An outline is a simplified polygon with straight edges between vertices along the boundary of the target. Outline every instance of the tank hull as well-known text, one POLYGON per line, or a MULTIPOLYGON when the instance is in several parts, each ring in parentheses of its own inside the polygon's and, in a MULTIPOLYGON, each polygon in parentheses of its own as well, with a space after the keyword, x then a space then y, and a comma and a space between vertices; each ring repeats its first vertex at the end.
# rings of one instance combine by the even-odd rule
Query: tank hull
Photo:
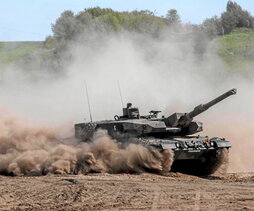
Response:
MULTIPOLYGON (((175 172, 179 172, 192 175, 201 176, 205 176, 217 173, 221 175, 225 174, 227 170, 228 158, 228 153, 231 146, 229 141, 216 137, 210 139, 207 137, 193 136, 195 137, 189 137, 179 138, 173 137, 166 139, 157 139, 149 137, 136 139, 135 141, 131 141, 132 143, 139 144, 151 149, 156 149, 162 152, 165 150, 172 150, 173 154, 173 163, 171 167, 170 171, 175 172)), ((116 139, 120 144, 125 143, 129 143, 131 142, 123 139, 116 139)))
MULTIPOLYGON (((139 136, 137 137, 135 133, 119 133, 117 129, 115 133, 114 130, 106 129, 102 127, 109 135, 112 139, 116 140, 119 146, 123 148, 132 143, 144 146, 150 150, 158 150, 162 153, 168 150, 172 151, 173 155, 173 163, 171 167, 170 171, 175 172, 179 172, 194 175, 200 176, 204 176, 209 175, 214 173, 222 166, 227 162, 228 158, 228 151, 231 146, 229 141, 225 140, 226 139, 216 137, 210 138, 206 136, 187 136, 183 137, 171 136, 161 138, 150 136, 139 136)), ((75 133, 76 137, 82 141, 88 142, 92 140, 93 135, 95 134, 96 130, 101 129, 98 124, 90 123, 83 123, 75 125, 75 133)))

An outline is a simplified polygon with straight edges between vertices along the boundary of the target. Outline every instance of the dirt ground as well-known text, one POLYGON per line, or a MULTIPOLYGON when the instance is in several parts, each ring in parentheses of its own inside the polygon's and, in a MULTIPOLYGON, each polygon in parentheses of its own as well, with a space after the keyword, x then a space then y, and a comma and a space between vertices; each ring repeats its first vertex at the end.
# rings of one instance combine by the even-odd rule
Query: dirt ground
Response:
POLYGON ((96 174, 69 176, 58 176, 54 175, 37 177, 10 177, 0 176, 0 210, 254 210, 254 173, 230 174, 223 178, 217 177, 213 177, 201 178, 177 173, 173 173, 163 176, 145 173, 140 175, 118 174, 101 174, 96 174))

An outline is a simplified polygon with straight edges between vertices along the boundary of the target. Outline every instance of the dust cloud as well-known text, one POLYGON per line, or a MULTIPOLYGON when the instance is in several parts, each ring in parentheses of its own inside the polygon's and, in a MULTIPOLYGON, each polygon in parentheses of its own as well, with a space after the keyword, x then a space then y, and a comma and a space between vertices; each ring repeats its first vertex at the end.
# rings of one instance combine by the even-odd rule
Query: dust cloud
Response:
POLYGON ((35 175, 58 174, 84 174, 92 172, 124 173, 122 172, 135 173, 148 172, 161 173, 169 171, 173 161, 173 154, 170 150, 162 153, 156 150, 151 150, 139 145, 131 144, 124 148, 120 148, 115 141, 110 138, 104 131, 98 131, 93 139, 92 143, 80 143, 73 138, 61 138, 63 128, 57 128, 52 125, 47 124, 19 116, 10 116, 2 113, 4 109, 1 109, 0 138, 0 174, 9 175, 35 175))
MULTIPOLYGON (((45 77, 50 75, 50 69, 45 69, 43 64, 31 73, 27 72, 20 67, 14 66, 8 67, 1 73, 0 96, 1 94, 0 104, 4 105, 10 109, 29 117, 58 124, 63 123, 72 127, 73 123, 88 121, 89 116, 84 86, 84 81, 87 81, 93 120, 112 119, 115 114, 121 114, 121 102, 116 81, 120 81, 124 103, 131 102, 140 109, 141 113, 145 114, 152 110, 162 110, 165 116, 175 112, 189 112, 197 105, 208 101, 232 88, 238 88, 237 96, 232 96, 195 119, 205 122, 203 135, 217 136, 224 137, 232 142, 229 170, 234 172, 241 171, 254 171, 254 157, 252 156, 254 147, 253 135, 254 103, 254 76, 253 71, 245 70, 246 66, 239 72, 226 72, 227 66, 216 54, 217 46, 216 41, 200 40, 199 35, 192 32, 173 33, 165 30, 157 39, 138 34, 125 32, 100 36, 96 32, 82 35, 78 41, 71 44, 69 50, 72 58, 57 77, 45 77)), ((65 168, 56 170, 58 165, 67 166, 72 172, 73 164, 84 158, 82 152, 73 146, 56 144, 47 140, 55 140, 54 133, 49 130, 44 136, 38 131, 32 132, 39 142, 32 141, 33 150, 38 150, 36 154, 41 155, 37 157, 29 151, 15 150, 10 154, 5 154, 9 149, 10 144, 5 141, 2 156, 4 157, 6 170, 10 169, 14 172, 20 172, 19 160, 26 160, 29 156, 33 157, 31 168, 41 172, 45 167, 37 164, 44 163, 48 172, 69 172, 65 168), (70 158, 68 162, 64 159, 60 159, 63 155, 70 158)), ((139 152, 141 147, 130 147, 123 152, 118 150, 116 156, 119 162, 128 163, 132 166, 132 160, 128 160, 125 153, 139 152)), ((162 168, 148 162, 149 159, 162 160, 160 156, 155 153, 152 155, 147 152, 144 158, 147 162, 143 162, 143 168, 162 168)), ((89 163, 94 163, 96 153, 108 156, 95 150, 93 154, 86 154, 89 163)), ((20 146, 19 139, 14 138, 10 145, 20 146)), ((94 165, 102 169, 107 169, 108 163, 94 165)), ((98 141, 88 147, 91 151, 98 141)), ((0 129, 5 134, 5 123, 0 129)), ((80 169, 88 168, 80 163, 80 169)), ((123 170, 111 168, 112 171, 121 171, 123 170)), ((132 167, 128 167, 129 171, 133 170, 132 167)), ((136 160, 141 159, 137 155, 136 160)))

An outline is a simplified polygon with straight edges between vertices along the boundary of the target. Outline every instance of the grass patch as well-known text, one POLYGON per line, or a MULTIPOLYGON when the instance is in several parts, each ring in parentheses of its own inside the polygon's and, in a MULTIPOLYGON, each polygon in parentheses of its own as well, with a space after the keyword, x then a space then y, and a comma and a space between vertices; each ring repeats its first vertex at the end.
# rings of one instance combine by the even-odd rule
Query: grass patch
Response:
POLYGON ((239 67, 240 68, 244 65, 254 65, 254 32, 252 31, 237 30, 232 33, 218 38, 217 41, 217 52, 220 57, 228 64, 231 70, 232 71, 236 70, 239 71, 239 67))
MULTIPOLYGON (((254 32, 250 30, 242 28, 235 31, 227 35, 219 36, 216 40, 216 50, 221 59, 224 60, 227 65, 226 66, 225 72, 242 72, 250 70, 254 67, 254 32)), ((46 49, 43 42, 0 42, 0 64, 6 64, 11 63, 37 52, 41 53, 43 55, 54 59, 51 51, 46 49)))
POLYGON ((23 57, 31 54, 37 50, 43 47, 43 42, 0 42, 0 63, 4 64, 14 62, 23 57))

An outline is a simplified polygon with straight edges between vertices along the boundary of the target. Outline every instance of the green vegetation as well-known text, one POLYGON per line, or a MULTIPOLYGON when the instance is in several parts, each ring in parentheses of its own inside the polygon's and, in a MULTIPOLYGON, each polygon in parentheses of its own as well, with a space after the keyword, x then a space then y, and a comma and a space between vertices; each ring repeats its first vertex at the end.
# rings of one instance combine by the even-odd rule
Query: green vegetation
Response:
POLYGON ((3 64, 14 62, 20 59, 30 55, 35 52, 39 49, 43 47, 43 42, 0 42, 0 63, 3 64))
MULTIPOLYGON (((249 30, 244 29, 240 29, 234 31, 230 34, 218 37, 216 41, 217 43, 217 52, 220 57, 228 64, 229 64, 231 68, 242 65, 244 63, 254 63, 254 32, 249 30)), ((36 52, 40 51, 44 49, 43 53, 51 56, 51 51, 46 50, 43 42, 0 42, 0 64, 10 63, 31 55, 36 52)))
POLYGON ((213 37, 219 35, 223 35, 228 34, 237 29, 242 28, 247 28, 253 31, 254 27, 254 17, 247 11, 242 9, 241 6, 234 2, 230 1, 229 0, 226 7, 226 11, 222 13, 220 17, 215 16, 211 18, 206 19, 201 26, 202 29, 208 36, 213 37))
POLYGON ((227 35, 218 38, 218 55, 228 64, 231 71, 238 70, 241 65, 247 64, 252 65, 250 64, 254 65, 254 32, 249 30, 243 29, 238 29, 227 35))
POLYGON ((152 39, 160 39, 161 35, 180 36, 180 40, 189 39, 193 39, 193 45, 194 51, 198 56, 202 56, 202 54, 205 50, 207 42, 207 38, 216 40, 218 55, 227 63, 230 70, 239 70, 242 65, 254 65, 254 17, 247 11, 242 9, 236 2, 228 1, 225 11, 218 17, 207 18, 201 25, 186 24, 182 24, 180 17, 175 9, 170 9, 165 16, 158 17, 152 12, 148 10, 125 12, 118 12, 108 8, 88 8, 76 14, 68 10, 63 12, 52 26, 53 35, 46 38, 44 42, 0 42, 0 64, 6 64, 22 60, 27 69, 31 62, 31 70, 37 65, 42 65, 46 66, 50 69, 59 70, 62 68, 62 63, 70 60, 73 56, 65 49, 75 41, 81 40, 84 44, 90 45, 95 35, 97 40, 101 40, 111 34, 116 34, 121 32, 138 33, 149 37, 152 39), (36 54, 37 63, 33 63, 34 59, 36 54))
POLYGON ((64 40, 69 41, 78 39, 84 33, 88 31, 95 31, 103 34, 110 33, 116 33, 121 31, 125 31, 148 34, 155 37, 160 33, 163 28, 169 24, 172 25, 176 23, 180 22, 180 20, 176 10, 170 10, 168 13, 166 18, 156 16, 153 12, 146 10, 141 11, 123 12, 118 12, 111 9, 105 9, 97 7, 95 8, 89 8, 82 11, 75 15, 73 12, 68 10, 63 12, 61 15, 52 26, 53 36, 46 39, 51 43, 53 39, 57 41, 61 41, 64 40))

